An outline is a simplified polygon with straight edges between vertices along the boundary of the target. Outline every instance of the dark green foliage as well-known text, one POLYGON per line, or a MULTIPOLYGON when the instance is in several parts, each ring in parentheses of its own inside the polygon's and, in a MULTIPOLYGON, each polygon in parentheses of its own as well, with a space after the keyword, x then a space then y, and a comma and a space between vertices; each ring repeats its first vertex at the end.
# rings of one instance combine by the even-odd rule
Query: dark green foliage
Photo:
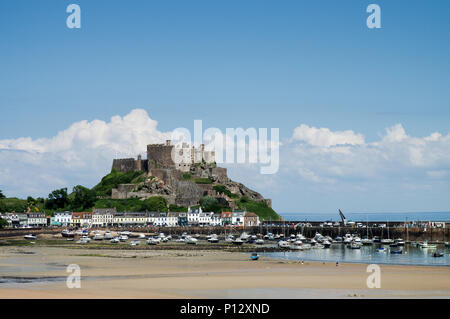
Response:
POLYGON ((69 200, 67 192, 67 188, 61 188, 63 189, 56 190, 49 194, 47 201, 45 203, 45 207, 49 209, 54 210, 63 209, 68 206, 69 202, 69 200))
POLYGON ((71 195, 73 196, 73 200, 71 201, 70 205, 73 211, 84 211, 88 210, 93 207, 96 200, 96 195, 95 191, 92 190, 87 188, 80 185, 73 187, 73 192, 71 195))
POLYGON ((143 201, 137 198, 119 199, 100 199, 95 202, 95 208, 116 208, 120 212, 140 212, 148 210, 149 211, 159 211, 163 212, 167 211, 167 202, 166 198, 158 196, 154 196, 143 201))
POLYGON ((228 190, 226 186, 219 184, 218 184, 214 186, 213 185, 213 189, 219 194, 223 194, 229 197, 230 198, 238 198, 238 195, 234 194, 229 190, 228 190))
POLYGON ((183 206, 178 206, 174 204, 170 204, 169 207, 169 211, 174 212, 187 212, 188 210, 188 208, 183 206))
POLYGON ((8 227, 8 222, 4 219, 0 219, 0 229, 5 228, 7 225, 8 227))
POLYGON ((110 196, 112 188, 116 188, 120 184, 127 184, 138 183, 145 180, 145 176, 142 175, 145 174, 141 171, 131 171, 127 173, 123 173, 113 169, 111 173, 102 178, 101 182, 95 186, 92 190, 95 191, 98 196, 110 196))
POLYGON ((212 212, 219 213, 226 209, 226 210, 231 209, 227 206, 223 205, 222 206, 216 198, 209 196, 204 196, 206 197, 202 197, 199 201, 200 206, 201 206, 203 211, 208 212, 212 212))
POLYGON ((195 178, 194 181, 195 183, 200 184, 212 184, 212 180, 209 178, 195 178))
POLYGON ((0 190, 0 199, 6 198, 6 197, 2 192, 2 190, 0 190))
POLYGON ((169 209, 167 208, 168 204, 167 199, 164 197, 159 196, 155 196, 147 199, 143 201, 143 210, 152 211, 165 212, 169 209))
POLYGON ((3 198, 1 199, 0 200, 0 212, 23 212, 27 210, 28 204, 26 200, 22 200, 17 198, 3 198))
POLYGON ((280 216, 270 207, 269 207, 265 201, 253 201, 246 197, 241 197, 239 200, 235 201, 237 208, 240 209, 255 213, 259 216, 261 220, 280 220, 280 216))
POLYGON ((184 173, 183 175, 183 179, 186 180, 190 180, 191 178, 191 174, 187 173, 184 173))

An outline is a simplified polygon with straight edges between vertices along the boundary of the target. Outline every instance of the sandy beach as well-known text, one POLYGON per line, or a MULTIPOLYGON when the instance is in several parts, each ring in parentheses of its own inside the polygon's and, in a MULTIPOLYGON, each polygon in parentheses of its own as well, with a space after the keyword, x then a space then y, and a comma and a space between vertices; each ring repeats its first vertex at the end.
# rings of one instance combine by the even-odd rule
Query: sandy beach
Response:
POLYGON ((340 264, 337 268, 334 263, 307 262, 303 264, 298 262, 261 258, 257 261, 249 261, 249 254, 232 252, 210 251, 195 251, 109 250, 77 249, 42 247, 0 247, 0 298, 450 298, 450 267, 429 267, 381 265, 381 289, 369 289, 365 283, 370 274, 366 272, 367 264, 340 264), (69 264, 78 264, 81 271, 81 288, 67 289, 66 282, 67 274, 66 269, 69 264))

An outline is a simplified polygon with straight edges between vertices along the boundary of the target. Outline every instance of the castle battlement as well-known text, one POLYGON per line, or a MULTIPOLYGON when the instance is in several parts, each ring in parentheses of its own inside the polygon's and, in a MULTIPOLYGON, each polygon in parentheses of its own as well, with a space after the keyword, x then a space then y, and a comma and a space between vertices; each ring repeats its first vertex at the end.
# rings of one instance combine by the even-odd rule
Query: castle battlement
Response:
POLYGON ((167 140, 165 144, 151 144, 147 145, 147 160, 142 160, 140 154, 136 160, 132 158, 120 159, 114 159, 113 164, 113 168, 121 172, 138 171, 144 171, 148 173, 151 169, 167 169, 171 168, 186 172, 190 171, 192 165, 200 163, 212 164, 215 163, 215 151, 205 151, 205 147, 204 144, 197 148, 186 143, 184 143, 180 146, 176 146, 172 145, 170 140, 167 140))

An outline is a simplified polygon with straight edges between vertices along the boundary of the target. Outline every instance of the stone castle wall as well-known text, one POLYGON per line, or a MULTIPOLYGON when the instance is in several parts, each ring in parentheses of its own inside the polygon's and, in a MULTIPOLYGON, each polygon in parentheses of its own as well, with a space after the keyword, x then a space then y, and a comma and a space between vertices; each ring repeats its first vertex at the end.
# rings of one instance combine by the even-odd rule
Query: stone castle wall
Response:
POLYGON ((142 171, 147 172, 148 170, 148 162, 139 158, 137 160, 132 158, 128 158, 126 159, 114 159, 113 162, 112 169, 114 169, 120 172, 126 173, 132 171, 142 171))
POLYGON ((172 159, 172 152, 173 146, 169 144, 153 144, 147 145, 147 151, 148 169, 175 168, 175 164, 172 159))
POLYGON ((126 173, 127 172, 136 170, 136 160, 133 158, 129 158, 125 159, 114 159, 113 162, 112 169, 114 169, 120 172, 122 172, 126 173))

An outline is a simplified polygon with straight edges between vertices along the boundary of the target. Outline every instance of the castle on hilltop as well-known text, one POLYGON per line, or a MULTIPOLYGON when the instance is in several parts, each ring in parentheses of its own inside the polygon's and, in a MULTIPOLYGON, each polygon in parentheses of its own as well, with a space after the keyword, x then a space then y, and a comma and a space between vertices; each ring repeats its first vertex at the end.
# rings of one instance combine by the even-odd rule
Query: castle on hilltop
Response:
POLYGON ((155 196, 162 196, 166 198, 169 204, 175 204, 181 206, 188 206, 197 205, 201 197, 208 196, 218 197, 222 201, 226 201, 232 209, 234 205, 233 197, 223 193, 218 193, 214 186, 219 185, 225 186, 228 191, 238 196, 246 197, 255 201, 265 201, 271 208, 271 199, 266 199, 258 193, 248 188, 241 183, 234 182, 227 177, 227 168, 217 167, 215 160, 215 152, 206 150, 203 144, 196 148, 184 143, 179 147, 172 145, 170 139, 164 144, 147 144, 147 160, 143 160, 140 154, 137 158, 114 159, 112 169, 125 173, 136 171, 143 171, 147 176, 145 182, 126 184, 120 184, 111 190, 111 199, 139 198, 143 199, 155 196))
POLYGON ((172 145, 170 140, 166 140, 166 144, 151 144, 147 145, 147 160, 143 160, 141 155, 138 155, 137 159, 132 158, 118 159, 114 159, 112 168, 125 173, 132 171, 143 171, 149 173, 153 169, 175 169, 188 173, 193 165, 201 163, 215 165, 215 151, 206 151, 203 143, 199 148, 191 147, 186 143, 183 143, 181 147, 176 147, 172 145))

